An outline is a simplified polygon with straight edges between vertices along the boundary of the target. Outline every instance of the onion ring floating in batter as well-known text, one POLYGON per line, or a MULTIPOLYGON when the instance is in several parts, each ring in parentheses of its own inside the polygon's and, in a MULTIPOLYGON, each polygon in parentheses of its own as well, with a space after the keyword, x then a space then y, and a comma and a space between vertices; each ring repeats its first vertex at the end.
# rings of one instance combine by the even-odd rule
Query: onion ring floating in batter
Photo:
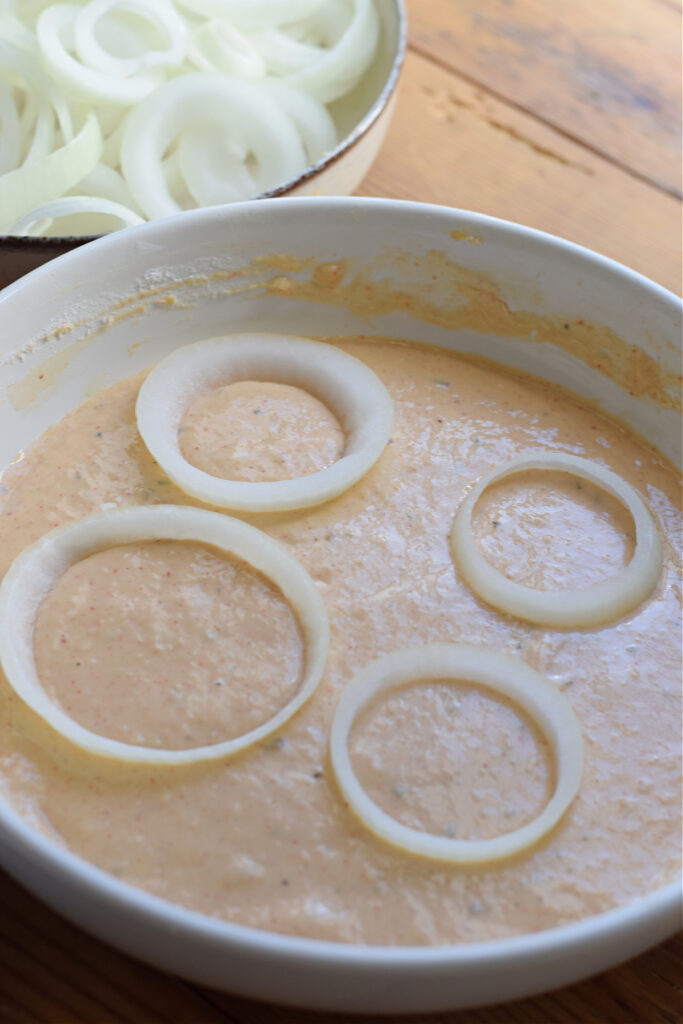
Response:
POLYGON ((656 584, 661 566, 661 547, 658 532, 651 513, 634 488, 616 474, 586 459, 562 453, 537 453, 512 459, 481 478, 469 493, 456 513, 450 536, 452 554, 458 570, 474 592, 494 607, 516 617, 541 625, 574 628, 600 625, 614 620, 632 610, 650 595, 656 584), (480 552, 472 533, 472 511, 483 492, 493 483, 523 470, 543 470, 568 472, 587 480, 616 498, 630 511, 635 527, 636 548, 631 562, 612 579, 581 590, 549 591, 533 589, 510 580, 490 564, 480 552))
POLYGON ((329 638, 329 627, 325 607, 314 583, 302 565, 281 544, 254 527, 219 513, 180 506, 131 507, 95 515, 54 530, 16 557, 0 587, 0 663, 13 690, 32 709, 67 740, 93 754, 134 763, 174 765, 208 761, 229 756, 259 742, 283 726, 313 694, 324 672, 329 638), (78 724, 47 697, 38 677, 33 646, 34 625, 38 608, 54 583, 74 563, 105 548, 150 540, 196 541, 242 559, 276 585, 296 613, 305 648, 304 672, 299 692, 267 722, 238 737, 210 745, 188 749, 168 750, 135 745, 104 737, 78 724))
POLYGON ((175 350, 152 370, 140 389, 136 409, 138 429, 148 450, 180 489, 205 503, 241 511, 278 511, 310 507, 335 498, 356 483, 379 458, 390 436, 393 423, 393 403, 381 381, 363 362, 327 344, 302 338, 256 334, 245 334, 209 339, 175 350), (189 464, 181 453, 177 433, 185 410, 194 394, 203 389, 246 380, 287 384, 307 390, 327 405, 340 421, 347 438, 344 453, 338 461, 324 469, 295 479, 265 482, 234 481, 216 477, 189 464))
POLYGON ((393 652, 376 659, 359 672, 344 690, 333 718, 330 741, 331 764, 341 791, 351 810, 370 831, 383 840, 407 852, 432 859, 463 865, 483 864, 512 856, 534 845, 556 826, 578 792, 582 772, 583 744, 580 725, 567 698, 545 677, 517 658, 486 648, 462 644, 437 643, 393 652), (511 699, 530 716, 550 743, 556 766, 556 783, 553 795, 539 815, 531 822, 515 830, 490 839, 477 840, 446 838, 401 824, 381 809, 363 790, 353 770, 348 751, 348 736, 356 718, 378 695, 415 682, 438 679, 472 682, 486 687, 511 699))

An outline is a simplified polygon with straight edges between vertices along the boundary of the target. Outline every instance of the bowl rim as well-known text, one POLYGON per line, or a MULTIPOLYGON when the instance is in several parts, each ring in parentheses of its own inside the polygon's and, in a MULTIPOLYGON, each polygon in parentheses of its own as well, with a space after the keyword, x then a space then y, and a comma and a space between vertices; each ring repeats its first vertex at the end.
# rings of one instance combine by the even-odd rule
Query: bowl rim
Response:
MULTIPOLYGON (((236 948, 271 955, 284 962, 324 966, 348 966, 365 975, 380 967, 399 968, 403 971, 450 968, 516 966, 560 954, 567 954, 625 933, 634 934, 656 924, 661 938, 676 931, 681 921, 681 880, 677 877, 666 885, 639 896, 629 903, 549 929, 487 941, 436 946, 394 946, 358 944, 294 936, 231 922, 189 909, 124 882, 73 853, 62 848, 29 826, 0 792, 0 845, 9 846, 51 878, 77 886, 86 894, 111 903, 152 923, 165 925, 183 937, 209 940, 223 948, 236 948)), ((488 215, 443 206, 392 199, 353 197, 293 197, 285 199, 253 200, 220 208, 219 219, 228 223, 233 216, 268 217, 270 207, 281 212, 315 207, 319 213, 369 208, 440 222, 454 222, 474 230, 491 229, 505 240, 527 241, 546 249, 578 258, 587 268, 620 277, 680 314, 682 304, 679 297, 654 281, 608 257, 554 235, 488 215)), ((163 240, 165 235, 182 233, 189 220, 197 227, 216 225, 216 208, 197 209, 103 236, 93 243, 98 248, 127 246, 138 235, 163 240)), ((25 288, 39 287, 42 277, 89 258, 79 247, 21 277, 0 293, 0 308, 25 288)))
MULTIPOLYGON (((333 165, 354 147, 380 118, 387 108, 395 93, 407 52, 408 24, 406 0, 389 0, 395 5, 397 16, 397 36, 396 47, 389 73, 379 94, 365 115, 335 147, 297 175, 270 189, 248 198, 244 202, 287 196, 295 189, 303 185, 333 165)), ((32 251, 51 248, 76 247, 109 235, 118 233, 121 229, 102 235, 32 236, 28 235, 0 235, 0 247, 12 248, 18 251, 32 251)), ((216 206, 196 208, 215 210, 216 206)))

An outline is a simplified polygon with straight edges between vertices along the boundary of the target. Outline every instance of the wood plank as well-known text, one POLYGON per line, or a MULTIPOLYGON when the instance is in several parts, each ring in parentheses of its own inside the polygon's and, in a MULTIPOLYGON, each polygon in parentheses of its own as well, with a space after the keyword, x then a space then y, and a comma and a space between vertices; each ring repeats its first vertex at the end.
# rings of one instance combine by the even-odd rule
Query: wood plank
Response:
POLYGON ((104 945, 68 923, 31 896, 4 873, 0 871, 0 1023, 5 1024, 76 1024, 148 1024, 152 1022, 175 1024, 224 1024, 231 1019, 182 981, 142 965, 104 945))
POLYGON ((678 293, 681 287, 681 204, 676 198, 638 179, 543 124, 421 56, 409 53, 394 118, 381 153, 359 191, 363 194, 417 200, 474 210, 539 228, 596 250, 637 270, 678 293))
POLYGON ((538 0, 407 0, 411 46, 527 111, 618 164, 678 195, 681 189, 681 13, 672 4, 650 0, 574 0, 566 4, 538 0))

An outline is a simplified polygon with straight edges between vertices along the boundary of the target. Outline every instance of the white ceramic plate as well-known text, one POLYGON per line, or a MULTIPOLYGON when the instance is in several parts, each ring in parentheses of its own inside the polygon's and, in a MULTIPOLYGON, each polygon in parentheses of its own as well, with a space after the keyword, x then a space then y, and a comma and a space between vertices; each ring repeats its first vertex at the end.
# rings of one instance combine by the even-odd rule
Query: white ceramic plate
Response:
MULTIPOLYGON (((172 347, 229 330, 272 330, 307 335, 358 332, 404 337, 480 353, 560 383, 600 403, 681 465, 680 413, 646 397, 632 395, 562 345, 530 336, 503 337, 473 328, 450 330, 434 311, 456 301, 458 266, 483 274, 506 307, 574 321, 578 318, 609 326, 627 346, 637 346, 675 376, 680 368, 681 304, 673 295, 625 268, 567 242, 519 226, 460 211, 391 201, 348 198, 269 200, 182 215, 108 236, 46 265, 0 293, 0 468, 52 423, 98 389, 151 365, 172 347), (433 311, 423 320, 400 303, 376 316, 367 307, 354 312, 327 290, 320 301, 288 298, 286 279, 310 278, 311 267, 296 260, 344 264, 347 281, 361 271, 373 280, 388 279, 397 291, 414 295, 423 312, 427 274, 433 311), (261 258, 286 255, 287 261, 261 258)), ((55 846, 29 828, 5 801, 0 800, 0 862, 20 881, 56 909, 97 936, 152 964, 205 984, 265 1000, 336 1011, 399 1012, 451 1009, 517 998, 576 981, 642 952, 674 932, 680 923, 680 884, 672 884, 626 907, 564 927, 503 941, 438 948, 360 947, 270 934, 205 917, 136 890, 55 846)))

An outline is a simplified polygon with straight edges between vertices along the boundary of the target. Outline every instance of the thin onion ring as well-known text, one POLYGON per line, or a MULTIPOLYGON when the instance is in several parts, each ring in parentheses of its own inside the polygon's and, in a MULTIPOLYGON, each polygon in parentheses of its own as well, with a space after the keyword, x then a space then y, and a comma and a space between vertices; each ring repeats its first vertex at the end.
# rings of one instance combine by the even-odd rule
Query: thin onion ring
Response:
POLYGON ((176 485, 192 496, 213 505, 242 511, 276 511, 310 507, 335 498, 363 477, 385 449, 393 424, 393 404, 383 384, 365 364, 332 346, 307 339, 269 335, 246 334, 205 340, 176 350, 154 367, 140 389, 136 409, 138 428, 149 451, 176 485), (181 419, 192 395, 204 388, 244 380, 261 380, 293 385, 314 393, 337 415, 347 436, 346 450, 339 460, 327 468, 296 479, 265 482, 232 481, 213 476, 189 464, 180 451, 177 435, 181 419))
POLYGON ((661 566, 661 545, 652 514, 634 488, 616 474, 586 459, 562 453, 536 453, 515 458, 491 471, 478 481, 457 511, 450 535, 451 551, 458 570, 474 592, 491 605, 513 616, 542 625, 573 628, 601 625, 629 612, 649 596, 656 584, 661 566), (633 557, 626 567, 609 580, 581 590, 549 591, 537 590, 509 580, 486 560, 476 544, 472 530, 472 512, 481 495, 493 483, 523 470, 543 470, 567 472, 588 480, 616 498, 629 510, 635 525, 636 546, 633 557))
POLYGON ((134 763, 174 765, 208 761, 230 756, 266 738, 285 724, 316 690, 324 670, 329 638, 329 627, 324 605, 315 584, 301 564, 281 544, 250 525, 218 513, 179 506, 158 506, 122 509, 95 515, 54 530, 16 557, 0 587, 0 663, 13 690, 32 709, 67 740, 93 754, 134 763), (305 643, 305 670, 297 695, 265 723, 236 738, 206 746, 180 750, 165 750, 129 744, 101 736, 75 722, 48 698, 38 678, 33 647, 33 630, 38 607, 60 575, 76 562, 104 548, 143 541, 163 540, 196 541, 238 556, 275 583, 296 612, 305 643))
POLYGON ((400 650, 376 659, 359 672, 344 690, 334 716, 330 738, 330 759, 338 785, 351 810, 370 831, 383 840, 409 853, 454 864, 471 865, 495 861, 515 855, 537 843, 559 823, 578 791, 582 772, 583 746, 580 724, 567 698, 545 677, 517 658, 487 648, 445 643, 400 650), (550 801, 533 821, 513 831, 486 840, 465 840, 434 835, 402 824, 383 811, 363 790, 353 770, 348 751, 348 736, 356 718, 378 694, 412 683, 431 679, 475 682, 511 698, 534 720, 550 743, 556 761, 556 786, 550 801))
POLYGON ((143 223, 143 218, 126 206, 106 198, 86 195, 69 195, 42 204, 19 219, 8 231, 8 235, 23 236, 31 236, 31 230, 45 220, 52 220, 76 214, 102 214, 116 218, 121 222, 122 226, 133 226, 143 223))

